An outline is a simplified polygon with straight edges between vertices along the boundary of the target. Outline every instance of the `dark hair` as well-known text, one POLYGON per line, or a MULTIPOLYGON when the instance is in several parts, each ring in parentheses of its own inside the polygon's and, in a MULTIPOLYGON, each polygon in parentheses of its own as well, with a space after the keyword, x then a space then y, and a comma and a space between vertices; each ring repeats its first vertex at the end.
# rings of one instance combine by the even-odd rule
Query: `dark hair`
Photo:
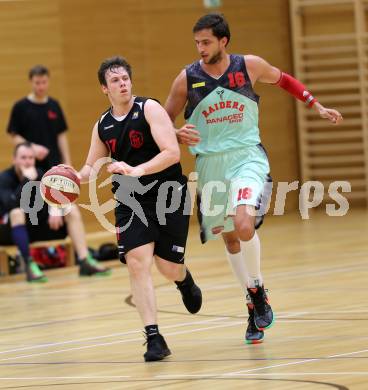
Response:
POLYGON ((27 141, 20 143, 16 145, 13 152, 13 156, 16 156, 18 149, 21 147, 31 148, 32 150, 32 143, 27 141))
POLYGON ((29 72, 29 80, 30 80, 35 76, 42 76, 47 75, 48 77, 50 73, 49 72, 48 68, 42 65, 36 65, 30 69, 29 72))
POLYGON ((226 37, 227 41, 226 45, 229 43, 231 35, 228 23, 223 15, 215 13, 211 13, 203 16, 197 21, 193 28, 193 34, 204 29, 211 29, 214 36, 215 36, 219 39, 226 37))
POLYGON ((108 58, 103 61, 100 66, 97 75, 98 73, 98 79, 100 83, 100 84, 105 86, 107 85, 106 80, 106 73, 108 70, 112 71, 112 70, 117 68, 122 67, 125 69, 131 80, 132 76, 132 72, 130 64, 122 57, 120 56, 113 56, 115 57, 108 58))

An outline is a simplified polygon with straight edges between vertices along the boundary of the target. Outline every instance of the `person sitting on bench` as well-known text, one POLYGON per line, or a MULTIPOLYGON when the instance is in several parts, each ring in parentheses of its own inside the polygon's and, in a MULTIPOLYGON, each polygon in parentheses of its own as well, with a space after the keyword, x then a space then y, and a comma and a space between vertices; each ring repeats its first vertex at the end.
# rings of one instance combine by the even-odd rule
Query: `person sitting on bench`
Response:
POLYGON ((80 212, 76 205, 72 205, 69 213, 63 217, 54 212, 46 203, 37 214, 38 224, 32 224, 28 214, 19 206, 23 187, 27 182, 41 179, 43 172, 36 167, 35 155, 31 143, 23 142, 16 146, 13 153, 13 166, 0 173, 0 245, 16 245, 25 263, 27 282, 44 282, 48 280, 36 263, 30 256, 29 242, 63 239, 69 234, 78 258, 80 276, 105 275, 109 274, 110 270, 102 266, 90 254, 87 247, 84 228, 80 212))

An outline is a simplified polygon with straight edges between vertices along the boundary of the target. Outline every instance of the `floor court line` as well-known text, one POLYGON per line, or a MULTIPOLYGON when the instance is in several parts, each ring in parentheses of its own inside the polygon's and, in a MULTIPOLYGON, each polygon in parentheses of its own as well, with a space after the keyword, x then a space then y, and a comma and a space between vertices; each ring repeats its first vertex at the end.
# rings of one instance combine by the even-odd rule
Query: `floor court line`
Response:
POLYGON ((62 377, 64 376, 52 377, 48 377, 44 376, 46 377, 0 377, 0 380, 59 380, 66 380, 71 379, 69 380, 82 379, 124 379, 131 378, 131 376, 68 376, 62 377))
MULTIPOLYGON (((59 361, 33 362, 0 363, 0 366, 14 366, 12 367, 21 366, 36 366, 47 365, 51 366, 64 365, 111 365, 116 364, 120 365, 125 364, 145 364, 145 361, 137 361, 133 360, 129 361, 125 360, 106 361, 102 361, 88 360, 90 361, 81 360, 77 361, 73 360, 63 360, 59 361)), ((166 360, 165 363, 175 364, 200 363, 211 363, 234 362, 242 363, 249 362, 274 361, 294 361, 304 359, 313 359, 315 358, 297 357, 285 357, 263 358, 258 358, 230 359, 226 358, 220 359, 177 359, 177 358, 166 360)), ((341 360, 364 359, 368 359, 368 355, 367 357, 355 357, 329 358, 332 359, 341 360)), ((327 358, 318 358, 322 360, 330 360, 327 358)), ((262 375, 261 373, 256 375, 262 375)))
MULTIPOLYGON (((141 330, 136 330, 124 332, 114 333, 106 335, 92 337, 72 340, 65 341, 52 343, 41 344, 29 346, 2 351, 0 351, 0 354, 10 353, 23 351, 35 349, 46 348, 54 346, 63 345, 82 342, 107 338, 132 334, 137 334, 141 333, 141 330)), ((214 319, 199 321, 195 321, 165 326, 161 326, 162 329, 170 329, 178 327, 186 326, 199 325, 219 321, 228 320, 230 317, 219 317, 214 319)), ((283 322, 281 318, 286 318, 295 317, 306 314, 305 312, 298 312, 294 313, 291 313, 285 317, 278 317, 281 319, 277 322, 283 322)))
POLYGON ((287 373, 284 372, 280 373, 256 373, 238 374, 235 376, 242 376, 246 377, 251 376, 311 376, 309 375, 317 376, 321 376, 325 375, 332 376, 344 375, 348 375, 355 376, 353 375, 362 376, 368 376, 368 371, 362 372, 349 372, 351 371, 343 372, 338 371, 336 372, 305 372, 297 373, 293 372, 287 373))
MULTIPOLYGON (((0 359, 0 362, 5 361, 16 360, 24 358, 36 357, 66 352, 94 348, 101 347, 111 345, 122 344, 135 341, 142 341, 142 337, 139 338, 131 339, 115 341, 112 342, 95 344, 84 346, 65 349, 53 351, 43 352, 27 355, 22 355, 13 357, 5 358, 0 359)), ((199 328, 182 331, 169 333, 166 333, 165 336, 169 336, 182 334, 186 334, 198 332, 208 330, 210 330, 243 324, 243 320, 238 322, 235 322, 218 325, 210 327, 199 328)))
POLYGON ((244 370, 223 374, 226 375, 233 375, 247 373, 264 370, 266 369, 283 367, 302 364, 307 363, 326 360, 337 357, 341 357, 368 352, 368 349, 364 349, 366 350, 355 351, 334 355, 330 355, 322 359, 320 358, 310 359, 306 359, 295 362, 284 363, 280 364, 261 367, 256 368, 248 370, 244 370))
MULTIPOLYGON (((277 372, 273 373, 259 373, 237 374, 233 377, 264 377, 268 376, 271 377, 276 376, 278 377, 283 376, 287 377, 292 376, 336 376, 340 375, 357 376, 368 376, 368 372, 312 372, 292 373, 294 372, 286 373, 284 372, 280 373, 277 372)), ((231 376, 227 374, 192 374, 162 375, 158 375, 154 377, 157 379, 171 379, 202 378, 231 378, 231 376)))
MULTIPOLYGON (((4 351, 0 351, 0 355, 1 354, 24 351, 33 349, 44 348, 55 346, 88 341, 119 336, 123 336, 133 334, 138 334, 142 332, 141 330, 134 330, 130 331, 117 333, 114 333, 106 335, 92 337, 72 340, 65 341, 53 343, 42 344, 13 349, 4 351)), ((178 327, 197 325, 200 325, 213 322, 227 320, 229 317, 219 317, 214 319, 199 321, 195 321, 164 326, 160 326, 161 329, 170 329, 178 327)))
MULTIPOLYGON (((162 380, 169 379, 173 379, 200 378, 220 378, 225 376, 221 374, 207 374, 189 375, 184 374, 182 375, 165 375, 167 376, 158 375, 150 377, 137 377, 121 375, 122 376, 105 376, 107 375, 99 376, 49 376, 41 377, 43 376, 27 377, 0 377, 0 380, 64 380, 87 379, 89 380, 94 379, 106 380, 113 379, 143 379, 147 381, 160 379, 162 380)), ((286 373, 274 373, 252 374, 244 374, 240 376, 247 377, 283 376, 287 377, 290 376, 336 376, 340 375, 357 376, 364 376, 368 375, 368 372, 313 372, 291 373, 286 373)))
MULTIPOLYGON (((8 331, 12 331, 25 328, 51 325, 65 322, 69 322, 87 319, 96 318, 103 318, 108 315, 117 315, 127 313, 123 310, 118 310, 118 311, 89 315, 77 317, 73 317, 67 318, 62 320, 37 322, 28 324, 24 323, 17 326, 13 328, 0 328, 0 332, 8 331)), ((163 305, 162 308, 173 306, 174 305, 163 305)), ((129 306, 128 308, 135 312, 134 308, 129 306)), ((221 284, 219 288, 221 291, 221 284)), ((234 287, 236 284, 234 282, 234 287)), ((182 314, 187 314, 186 312, 182 314)), ((0 300, 1 303, 1 297, 0 300)))
MULTIPOLYGON (((354 351, 346 353, 336 355, 332 355, 322 358, 305 359, 300 361, 280 364, 261 367, 253 369, 219 374, 223 377, 234 376, 240 376, 271 368, 291 366, 296 365, 318 361, 328 360, 328 358, 340 357, 363 353, 368 351, 368 350, 362 350, 360 351, 354 351)), ((28 355, 23 355, 4 359, 0 359, 0 361, 7 361, 33 357, 42 356, 78 350, 107 346, 107 345, 120 344, 136 341, 141 341, 141 338, 135 338, 137 339, 132 339, 116 341, 109 343, 104 343, 85 346, 60 350, 39 353, 28 355)), ((226 327, 233 326, 243 323, 241 322, 234 322, 225 324, 202 328, 193 329, 176 332, 168 333, 167 336, 192 333, 207 330, 212 330, 217 328, 221 328, 226 327)), ((172 375, 159 377, 161 378, 172 377, 172 375)), ((203 377, 207 374, 200 374, 201 377, 203 377)))
MULTIPOLYGON (((81 320, 95 318, 101 318, 112 315, 119 315, 127 312, 120 310, 118 311, 110 312, 99 314, 87 316, 79 317, 73 317, 62 320, 55 321, 51 321, 39 322, 28 324, 22 324, 12 328, 0 328, 0 332, 9 331, 14 331, 30 327, 45 326, 57 324, 64 322, 78 321, 81 320)), ((339 311, 312 311, 314 312, 309 311, 293 313, 292 312, 289 316, 287 312, 286 313, 278 314, 278 318, 282 319, 283 318, 293 317, 298 315, 329 314, 341 314, 368 313, 368 310, 358 310, 348 311, 350 310, 343 311, 339 311)), ((244 314, 236 316, 242 318, 247 316, 243 315, 244 314)), ((162 307, 169 307, 174 305, 166 305, 162 307)), ((187 314, 186 312, 182 314, 187 314)))
MULTIPOLYGON (((283 279, 292 277, 299 278, 305 278, 309 276, 312 276, 339 273, 343 273, 362 270, 366 271, 366 262, 358 262, 345 267, 337 265, 336 267, 328 267, 322 268, 317 271, 311 271, 306 269, 301 273, 300 269, 295 271, 276 272, 267 278, 272 280, 279 278, 283 279)), ((228 282, 214 287, 212 283, 201 283, 201 288, 203 291, 220 290, 229 289, 235 287, 235 286, 239 288, 239 284, 235 282, 228 282)), ((156 291, 168 291, 173 289, 168 286, 164 285, 158 287, 156 291)), ((202 275, 201 279, 213 278, 215 275, 202 275)), ((266 269, 265 274, 268 273, 266 269)))
MULTIPOLYGON (((301 364, 314 362, 319 361, 325 361, 333 358, 350 356, 356 354, 368 352, 368 349, 364 349, 366 350, 355 351, 334 355, 330 355, 326 357, 320 358, 315 358, 305 359, 295 362, 284 363, 280 364, 272 365, 246 370, 237 371, 233 372, 217 374, 195 374, 187 375, 188 378, 190 376, 195 377, 205 377, 206 375, 218 377, 225 377, 250 376, 254 375, 254 372, 268 369, 299 365, 301 364)), ((156 376, 159 378, 179 378, 184 376, 181 374, 171 374, 169 375, 162 375, 156 376)), ((256 374, 260 376, 265 375, 279 375, 274 373, 261 373, 263 374, 256 374)), ((368 372, 360 372, 360 375, 368 375, 368 372)), ((333 374, 337 375, 341 372, 333 373, 333 374)))
MULTIPOLYGON (((86 338, 70 340, 60 342, 41 344, 35 345, 19 348, 9 349, 11 350, 0 351, 0 355, 3 354, 24 351, 37 349, 70 344, 83 342, 108 338, 119 336, 123 336, 133 334, 137 334, 141 333, 141 330, 134 330, 132 331, 122 332, 105 335, 86 338)), ((196 321, 165 326, 161 326, 161 329, 170 329, 185 326, 199 325, 214 322, 226 320, 230 319, 230 317, 219 317, 213 319, 201 321, 196 321)), ((289 315, 279 316, 277 322, 280 323, 289 323, 289 320, 283 320, 283 318, 291 318, 303 315, 310 313, 311 312, 299 312, 295 313, 290 313, 289 315)), ((292 322, 308 322, 306 323, 315 322, 336 322, 336 320, 299 320, 297 319, 292 322)), ((228 323, 230 327, 233 324, 229 322, 228 323)), ((240 324, 237 321, 236 324, 240 324)))

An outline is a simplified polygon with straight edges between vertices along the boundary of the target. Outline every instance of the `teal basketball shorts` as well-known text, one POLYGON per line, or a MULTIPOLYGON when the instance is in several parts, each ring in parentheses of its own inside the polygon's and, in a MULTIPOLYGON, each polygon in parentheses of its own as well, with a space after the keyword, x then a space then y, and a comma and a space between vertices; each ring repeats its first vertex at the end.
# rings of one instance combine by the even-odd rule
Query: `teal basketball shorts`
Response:
POLYGON ((196 170, 198 174, 197 196, 198 212, 198 218, 201 228, 201 239, 203 243, 211 239, 215 239, 220 233, 234 231, 234 225, 231 216, 235 214, 237 206, 245 204, 254 206, 256 211, 256 218, 255 225, 257 229, 263 223, 264 213, 268 206, 272 191, 272 183, 267 155, 262 145, 257 145, 210 155, 198 155, 196 161, 196 170))

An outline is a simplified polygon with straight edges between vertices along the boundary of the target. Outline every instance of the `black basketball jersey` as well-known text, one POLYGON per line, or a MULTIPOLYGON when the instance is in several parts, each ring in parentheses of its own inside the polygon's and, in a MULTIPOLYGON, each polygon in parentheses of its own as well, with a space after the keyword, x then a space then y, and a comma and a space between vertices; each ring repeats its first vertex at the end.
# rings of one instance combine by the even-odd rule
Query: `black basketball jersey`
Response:
MULTIPOLYGON (((101 140, 109 148, 111 157, 118 161, 122 161, 132 166, 137 166, 150 160, 161 152, 153 137, 151 131, 150 126, 145 117, 144 108, 146 102, 148 98, 136 96, 132 108, 124 119, 120 121, 114 118, 111 113, 111 109, 107 110, 101 117, 98 123, 98 133, 101 140)), ((182 172, 180 163, 176 163, 162 171, 154 174, 142 176, 139 180, 143 184, 149 183, 157 179, 161 183, 166 180, 175 180, 182 176, 182 172)))

